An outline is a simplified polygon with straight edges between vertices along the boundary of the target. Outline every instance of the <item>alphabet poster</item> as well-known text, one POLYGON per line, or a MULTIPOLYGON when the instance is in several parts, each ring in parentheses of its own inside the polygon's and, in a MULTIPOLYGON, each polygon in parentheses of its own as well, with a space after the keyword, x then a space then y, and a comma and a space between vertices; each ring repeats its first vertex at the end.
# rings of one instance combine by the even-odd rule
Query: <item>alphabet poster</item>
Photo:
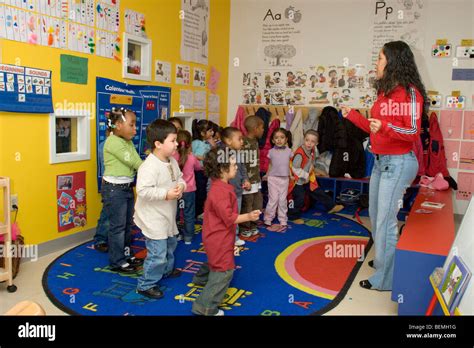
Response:
POLYGON ((59 175, 58 175, 56 179, 57 195, 58 229, 59 232, 63 232, 76 227, 84 227, 87 223, 86 183, 86 172, 81 172, 59 175))
POLYGON ((371 31, 369 45, 372 49, 370 53, 369 66, 373 66, 376 64, 380 50, 386 42, 400 40, 405 42, 414 50, 422 51, 424 47, 424 31, 423 31, 426 14, 427 1, 423 0, 410 1, 388 0, 382 1, 372 1, 373 20, 373 24, 370 29, 371 31))
POLYGON ((209 0, 181 0, 181 9, 180 13, 181 25, 181 60, 206 65, 208 64, 209 32, 209 19, 210 11, 209 0))
POLYGON ((287 5, 279 5, 276 3, 267 3, 263 6, 259 8, 259 17, 261 21, 261 28, 258 51, 258 63, 260 69, 271 68, 291 67, 295 65, 295 60, 297 55, 301 55, 303 51, 301 44, 302 27, 307 14, 303 8, 287 5))

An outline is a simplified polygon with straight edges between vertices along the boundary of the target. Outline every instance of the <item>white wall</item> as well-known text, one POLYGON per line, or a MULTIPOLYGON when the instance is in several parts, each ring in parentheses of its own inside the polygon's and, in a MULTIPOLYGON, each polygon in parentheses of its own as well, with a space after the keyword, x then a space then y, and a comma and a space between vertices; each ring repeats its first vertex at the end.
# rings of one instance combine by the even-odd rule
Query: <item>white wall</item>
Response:
MULTIPOLYGON (((301 26, 301 43, 297 62, 302 69, 312 65, 342 65, 346 56, 351 64, 369 64, 369 57, 371 38, 371 26, 374 22, 373 15, 376 0, 231 0, 230 58, 229 56, 229 86, 227 116, 227 125, 231 122, 242 99, 242 76, 244 72, 253 72, 262 71, 257 61, 259 44, 263 19, 269 8, 274 13, 283 13, 289 5, 305 9, 301 26), (234 66, 235 58, 239 58, 239 66, 234 66)), ((427 90, 436 90, 444 96, 450 95, 452 90, 461 90, 468 100, 468 109, 473 109, 471 97, 474 93, 474 85, 472 81, 451 81, 452 65, 451 58, 437 59, 431 57, 431 47, 437 40, 446 38, 456 47, 462 39, 474 39, 474 0, 424 0, 424 11, 425 23, 421 29, 425 49, 418 51, 414 51, 419 69, 427 90)), ((465 212, 468 202, 455 200, 454 205, 455 212, 461 214, 465 212)), ((474 60, 459 60, 458 68, 474 68, 474 60)), ((453 177, 457 179, 457 170, 450 170, 453 177)))

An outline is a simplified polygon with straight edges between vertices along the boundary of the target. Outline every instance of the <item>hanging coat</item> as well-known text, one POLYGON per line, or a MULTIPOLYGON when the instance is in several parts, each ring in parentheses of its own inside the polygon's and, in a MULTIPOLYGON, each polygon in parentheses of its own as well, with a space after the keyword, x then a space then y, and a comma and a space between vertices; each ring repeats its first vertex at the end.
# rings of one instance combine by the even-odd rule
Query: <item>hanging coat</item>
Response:
POLYGON ((298 111, 297 111, 291 126, 290 131, 292 135, 292 151, 294 152, 302 145, 304 141, 303 127, 302 112, 300 108, 298 111))
POLYGON ((262 107, 261 107, 257 110, 256 115, 257 117, 261 118, 264 124, 264 133, 262 137, 258 141, 260 149, 264 146, 269 132, 269 126, 271 118, 271 112, 268 110, 262 107))
POLYGON ((268 154, 270 150, 273 146, 271 143, 271 137, 273 133, 276 129, 280 128, 280 120, 277 118, 270 123, 267 135, 264 146, 260 148, 260 172, 266 173, 268 171, 269 161, 268 154))
POLYGON ((244 137, 247 136, 247 132, 245 128, 245 111, 244 107, 240 106, 239 106, 234 119, 230 124, 230 126, 239 129, 242 133, 244 137))
POLYGON ((295 114, 293 113, 295 112, 289 112, 285 114, 286 126, 286 130, 290 131, 292 123, 294 119, 295 114))
POLYGON ((303 126, 303 132, 306 133, 306 131, 311 130, 309 129, 317 130, 319 121, 316 108, 309 108, 309 111, 307 119, 304 121, 303 126))
POLYGON ((429 129, 430 137, 428 150, 428 154, 424 157, 426 175, 432 177, 441 172, 445 176, 449 176, 449 172, 447 168, 447 161, 446 159, 443 138, 439 125, 436 113, 434 111, 430 117, 430 124, 429 129))
POLYGON ((453 189, 457 190, 457 182, 451 177, 447 168, 447 162, 443 138, 438 121, 437 115, 434 111, 430 116, 429 121, 429 145, 424 157, 425 171, 425 175, 432 177, 436 176, 436 174, 441 173, 453 189))
POLYGON ((329 177, 341 177, 348 173, 354 178, 363 178, 365 175, 365 154, 363 146, 363 141, 369 135, 354 125, 348 120, 342 117, 334 107, 328 106, 324 108, 320 117, 318 126, 319 140, 318 149, 320 153, 327 151, 331 151, 333 155, 331 161, 329 173, 329 177))

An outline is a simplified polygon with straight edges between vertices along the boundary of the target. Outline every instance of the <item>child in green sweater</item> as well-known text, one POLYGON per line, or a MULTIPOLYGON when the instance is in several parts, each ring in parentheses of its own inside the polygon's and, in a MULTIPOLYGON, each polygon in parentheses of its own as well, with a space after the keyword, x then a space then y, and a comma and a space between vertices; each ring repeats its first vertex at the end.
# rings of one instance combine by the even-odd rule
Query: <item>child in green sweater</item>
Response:
POLYGON ((110 220, 109 239, 109 259, 111 270, 123 273, 132 273, 136 271, 135 267, 142 265, 143 261, 134 257, 131 250, 131 229, 133 221, 134 207, 134 194, 132 185, 137 171, 142 161, 133 144, 132 140, 136 133, 136 116, 134 112, 123 108, 117 109, 113 108, 108 117, 108 127, 111 132, 104 145, 104 159, 105 171, 103 175, 102 195, 103 205, 110 220))

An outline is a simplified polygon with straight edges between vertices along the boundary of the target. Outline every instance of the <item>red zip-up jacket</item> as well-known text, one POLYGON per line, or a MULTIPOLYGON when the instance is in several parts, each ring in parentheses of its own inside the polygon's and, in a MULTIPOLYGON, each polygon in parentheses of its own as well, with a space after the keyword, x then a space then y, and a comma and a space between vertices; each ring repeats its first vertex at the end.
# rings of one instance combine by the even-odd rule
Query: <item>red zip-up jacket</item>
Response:
POLYGON ((373 153, 383 155, 395 155, 406 154, 413 150, 414 143, 418 138, 420 134, 422 110, 424 101, 419 91, 411 86, 409 94, 403 87, 398 86, 387 96, 381 93, 378 97, 371 110, 371 117, 382 121, 382 128, 375 134, 371 133, 368 120, 357 111, 353 110, 348 114, 347 118, 358 127, 369 133, 373 153))

